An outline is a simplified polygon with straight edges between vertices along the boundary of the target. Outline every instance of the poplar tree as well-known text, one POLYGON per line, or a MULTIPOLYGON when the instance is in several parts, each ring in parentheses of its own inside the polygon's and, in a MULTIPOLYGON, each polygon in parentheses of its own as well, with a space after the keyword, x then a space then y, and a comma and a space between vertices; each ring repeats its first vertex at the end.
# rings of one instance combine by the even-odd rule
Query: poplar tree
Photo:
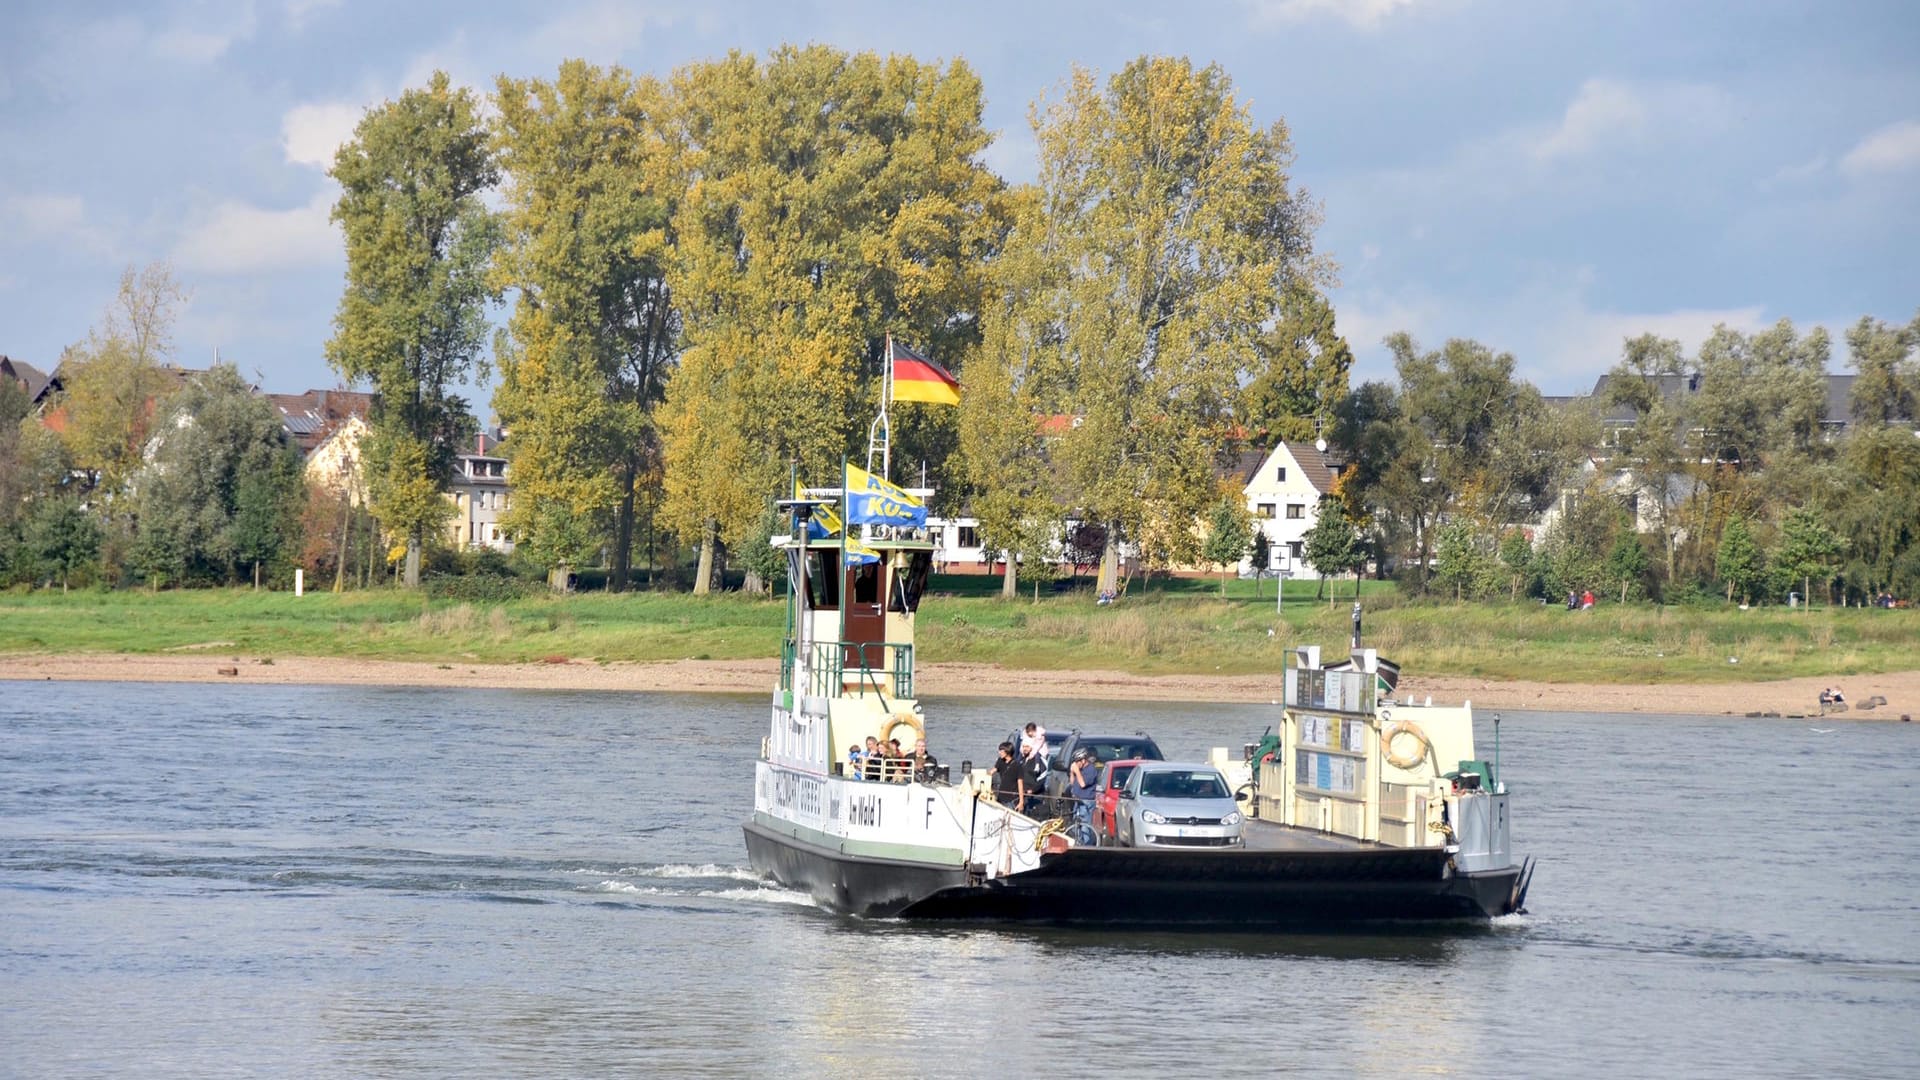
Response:
MULTIPOLYGON (((750 540, 765 502, 783 488, 790 459, 798 462, 802 478, 836 476, 842 459, 857 452, 876 401, 885 334, 891 333, 952 366, 978 338, 978 316, 985 266, 1005 231, 1001 183, 979 159, 992 137, 982 125, 981 83, 961 61, 938 68, 913 59, 814 47, 779 49, 763 62, 742 54, 684 69, 673 78, 672 169, 684 195, 674 217, 676 252, 667 276, 684 319, 684 346, 662 410, 665 475, 661 518, 680 535, 702 545, 695 590, 705 592, 718 569, 717 548, 750 540)), ((903 428, 953 423, 902 409, 903 428)))
POLYGON ((1744 603, 1750 600, 1753 592, 1763 582, 1766 569, 1764 555, 1743 518, 1735 517, 1728 522, 1722 534, 1716 558, 1717 573, 1725 588, 1727 600, 1730 604, 1737 593, 1744 603))
POLYGON ((444 495, 454 455, 473 428, 466 401, 452 389, 482 371, 488 291, 484 273, 497 237, 497 224, 480 197, 498 178, 476 96, 452 85, 445 72, 435 72, 428 85, 368 111, 356 127, 354 138, 337 152, 330 174, 343 189, 330 217, 346 233, 347 281, 327 347, 328 362, 347 379, 369 381, 377 395, 366 458, 373 511, 388 531, 406 537, 405 584, 417 587, 425 536, 455 511, 444 495))
POLYGON ((495 353, 503 376, 494 407, 514 436, 506 445, 513 469, 514 502, 504 520, 519 546, 555 567, 578 563, 600 546, 611 546, 610 590, 621 591, 628 582, 637 490, 659 452, 653 417, 677 343, 679 320, 665 276, 670 214, 677 199, 664 170, 663 88, 653 79, 636 79, 625 70, 567 61, 552 81, 500 79, 495 93, 497 158, 506 180, 505 244, 496 252, 493 282, 518 291, 507 339, 495 353))
POLYGON ((1233 409, 1260 360, 1262 334, 1280 314, 1283 296, 1324 282, 1330 267, 1310 250, 1319 212, 1289 176, 1294 153, 1285 123, 1257 124, 1220 67, 1196 68, 1185 59, 1142 57, 1102 83, 1088 70, 1076 69, 1055 99, 1036 104, 1032 118, 1040 157, 1041 228, 1016 241, 1033 245, 1048 264, 1047 293, 1031 303, 1032 337, 1046 343, 1056 367, 1054 412, 1076 415, 1079 425, 1060 437, 1055 451, 1073 504, 1087 518, 1108 526, 1098 589, 1115 587, 1120 540, 1130 538, 1152 559, 1190 562, 1197 537, 1193 525, 1214 497, 1213 471, 1235 428, 1233 409))

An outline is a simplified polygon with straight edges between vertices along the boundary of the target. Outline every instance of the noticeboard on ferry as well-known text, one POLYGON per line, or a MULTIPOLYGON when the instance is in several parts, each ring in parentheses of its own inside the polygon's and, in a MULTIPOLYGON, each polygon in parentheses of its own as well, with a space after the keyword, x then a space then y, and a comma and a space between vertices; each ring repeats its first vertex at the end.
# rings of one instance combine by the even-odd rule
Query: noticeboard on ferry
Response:
POLYGON ((1289 668, 1284 671, 1285 705, 1291 708, 1308 708, 1347 713, 1371 713, 1374 703, 1375 675, 1364 671, 1330 670, 1311 668, 1289 668))

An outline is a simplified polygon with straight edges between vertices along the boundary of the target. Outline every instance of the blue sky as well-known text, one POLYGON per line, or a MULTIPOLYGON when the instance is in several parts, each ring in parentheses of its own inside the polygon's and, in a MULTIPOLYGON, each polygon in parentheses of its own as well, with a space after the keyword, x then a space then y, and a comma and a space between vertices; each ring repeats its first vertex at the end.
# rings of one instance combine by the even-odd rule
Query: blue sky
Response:
MULTIPOLYGON (((167 258, 194 295, 177 331, 177 363, 200 367, 219 355, 277 392, 338 385, 322 356, 344 271, 340 238, 325 218, 336 192, 323 167, 362 111, 441 69, 484 90, 497 74, 549 77, 567 56, 663 74, 688 61, 797 41, 968 61, 985 83, 988 125, 1002 134, 987 157, 1010 180, 1032 175, 1028 106, 1078 64, 1108 73, 1141 53, 1172 53, 1223 65, 1259 120, 1286 119, 1298 150, 1296 177, 1325 208, 1317 245, 1341 266, 1335 310, 1359 357, 1355 379, 1390 377, 1381 337, 1405 329, 1430 346, 1460 335, 1515 353, 1522 373, 1549 393, 1581 392, 1617 358, 1623 336, 1653 330, 1695 345, 1716 322, 1752 329, 1783 317, 1840 330, 1863 314, 1905 322, 1920 303, 1920 4, 1894 2, 1590 3, 1573 0, 1240 0, 942 3, 556 0, 542 5, 291 0, 217 3, 74 4, 26 2, 11 7, 0 49, 0 352, 48 367, 97 320, 125 266, 167 258)), ((1846 371, 1843 346, 1829 368, 1846 371)))

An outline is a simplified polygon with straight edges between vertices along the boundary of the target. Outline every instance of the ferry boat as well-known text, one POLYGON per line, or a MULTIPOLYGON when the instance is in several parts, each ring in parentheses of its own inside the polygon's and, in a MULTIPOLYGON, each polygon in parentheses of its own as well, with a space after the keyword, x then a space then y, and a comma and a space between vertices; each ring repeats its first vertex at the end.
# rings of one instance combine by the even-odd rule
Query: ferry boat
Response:
POLYGON ((1508 794, 1496 759, 1487 763, 1475 754, 1472 708, 1392 703, 1398 670, 1368 649, 1323 665, 1316 647, 1292 649, 1283 675, 1285 702, 1276 733, 1231 762, 1223 749, 1213 755, 1239 786, 1248 819, 1243 845, 1235 848, 1133 848, 1076 844, 1053 823, 1002 806, 992 798, 984 772, 855 766, 846 755, 871 737, 911 744, 928 730, 915 685, 915 620, 925 594, 933 547, 916 495, 849 466, 840 489, 801 490, 780 504, 792 523, 791 535, 774 541, 787 554, 789 630, 755 778, 755 811, 743 828, 751 867, 836 912, 866 917, 1101 925, 1275 927, 1372 919, 1488 918, 1521 910, 1532 871, 1511 856, 1508 794))

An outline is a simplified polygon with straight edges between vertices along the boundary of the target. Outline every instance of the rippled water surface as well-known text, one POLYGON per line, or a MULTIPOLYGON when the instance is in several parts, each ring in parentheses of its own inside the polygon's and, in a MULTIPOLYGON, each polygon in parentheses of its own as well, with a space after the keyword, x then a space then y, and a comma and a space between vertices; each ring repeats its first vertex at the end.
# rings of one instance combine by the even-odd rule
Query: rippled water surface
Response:
MULTIPOLYGON (((1920 1036, 1920 733, 1915 726, 1509 713, 1501 732, 1518 848, 1541 859, 1528 914, 1486 925, 1390 926, 1327 936, 1157 935, 919 927, 832 917, 747 871, 739 825, 750 807, 751 758, 765 727, 764 697, 0 682, 0 1076, 428 1075, 1001 1076, 1099 1072, 1121 1075, 1915 1075, 1920 1036)), ((1178 757, 1253 739, 1274 717, 1271 707, 929 700, 936 754, 982 761, 1016 721, 1153 733, 1178 757)))

